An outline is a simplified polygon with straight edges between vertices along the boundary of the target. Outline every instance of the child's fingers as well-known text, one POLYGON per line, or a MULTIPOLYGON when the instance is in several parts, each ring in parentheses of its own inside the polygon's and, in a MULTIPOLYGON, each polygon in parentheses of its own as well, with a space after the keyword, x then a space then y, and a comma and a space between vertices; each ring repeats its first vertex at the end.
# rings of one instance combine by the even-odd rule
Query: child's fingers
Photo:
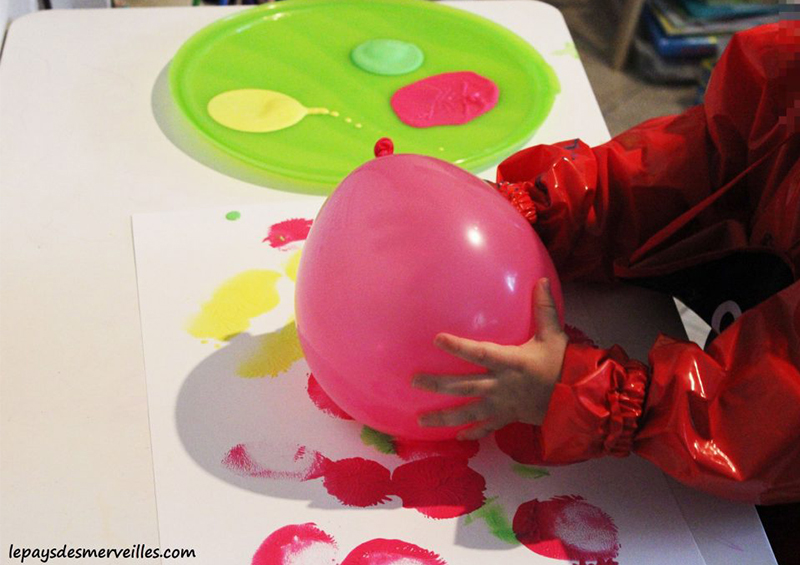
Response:
POLYGON ((558 313, 555 303, 550 290, 550 280, 543 278, 537 281, 534 292, 534 315, 536 323, 536 330, 537 336, 546 336, 550 334, 562 332, 562 330, 558 313))
POLYGON ((488 422, 483 422, 459 432, 456 436, 458 440, 479 440, 500 428, 502 426, 492 421, 486 421, 488 422))
POLYGON ((436 337, 434 342, 437 347, 468 362, 482 366, 492 370, 498 370, 517 367, 518 359, 513 353, 509 351, 508 347, 489 342, 481 342, 459 337, 444 333, 440 333, 436 337))
POLYGON ((490 416, 484 402, 475 402, 463 406, 436 412, 431 412, 421 415, 418 419, 419 425, 423 427, 452 427, 487 420, 490 416))
POLYGON ((418 388, 433 392, 457 396, 465 396, 470 397, 479 396, 483 396, 489 393, 495 385, 497 380, 485 374, 469 375, 443 375, 419 374, 414 377, 412 384, 415 388, 418 388))

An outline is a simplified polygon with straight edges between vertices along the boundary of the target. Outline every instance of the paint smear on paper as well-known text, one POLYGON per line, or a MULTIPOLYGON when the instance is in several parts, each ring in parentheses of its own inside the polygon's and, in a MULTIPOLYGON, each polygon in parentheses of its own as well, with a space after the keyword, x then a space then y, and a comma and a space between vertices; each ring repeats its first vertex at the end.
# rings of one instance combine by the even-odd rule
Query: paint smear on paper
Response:
POLYGON ((520 464, 521 463, 513 463, 512 468, 513 472, 522 477, 534 479, 539 479, 550 475, 549 471, 544 468, 520 464))
POLYGON ((468 525, 479 519, 485 522, 488 528, 490 533, 498 539, 510 545, 519 545, 520 543, 517 539, 505 509, 497 500, 497 496, 487 500, 482 507, 466 516, 463 524, 468 525))
POLYGON ((288 278, 295 282, 296 282, 298 269, 301 255, 302 251, 299 250, 293 254, 288 261, 285 267, 285 271, 288 278))
POLYGON ((321 411, 332 417, 345 420, 353 420, 353 418, 343 410, 327 395, 313 375, 309 374, 307 389, 308 395, 313 404, 321 411))
POLYGON ((436 553, 410 543, 395 539, 386 539, 378 538, 366 542, 353 549, 340 565, 447 565, 445 561, 436 553))
POLYGON ((338 548, 334 538, 320 529, 313 522, 303 524, 289 525, 277 530, 264 540, 253 557, 251 565, 333 565, 337 563, 338 548))
POLYGON ((436 519, 454 518, 475 511, 484 504, 484 492, 486 485, 484 477, 469 467, 465 459, 452 457, 432 457, 404 464, 396 468, 392 476, 392 482, 395 493, 401 498, 404 507, 415 509, 424 515, 436 519))
POLYGON ((281 249, 294 242, 305 240, 307 238, 313 222, 312 219, 293 218, 283 221, 270 226, 268 234, 261 242, 268 242, 270 246, 277 249, 281 249))
POLYGON ((304 481, 320 477, 326 460, 319 452, 294 444, 279 444, 264 441, 258 442, 241 443, 230 449, 223 458, 222 465, 238 475, 262 478, 298 481, 304 481))
POLYGON ((257 351, 251 357, 240 364, 237 369, 237 375, 246 378, 276 377, 280 374, 285 372, 297 361, 303 358, 303 352, 297 334, 295 322, 291 322, 279 330, 258 337, 257 351))
POLYGON ((248 270, 225 281, 213 294, 210 300, 202 305, 200 313, 190 321, 187 330, 192 336, 199 338, 212 338, 220 340, 228 340, 249 328, 251 319, 270 311, 277 306, 280 300, 276 284, 281 277, 280 273, 270 270, 248 270))
POLYGON ((580 562, 610 560, 617 557, 619 550, 618 530, 610 516, 599 508, 587 502, 580 496, 560 496, 544 501, 532 500, 521 505, 513 518, 513 529, 518 540, 532 551, 545 557, 580 562))
POLYGON ((348 506, 363 507, 373 506, 387 502, 392 491, 390 471, 375 461, 357 457, 333 461, 326 461, 323 471, 323 483, 328 493, 335 497, 343 504, 348 506))
POLYGON ((579 60, 579 55, 574 42, 567 42, 561 50, 555 51, 552 53, 555 55, 568 56, 579 60))
POLYGON ((410 440, 395 438, 393 442, 396 453, 402 459, 406 461, 419 460, 434 456, 449 457, 456 457, 466 459, 470 459, 478 453, 480 446, 478 441, 470 440, 463 441, 459 440, 430 441, 410 440))

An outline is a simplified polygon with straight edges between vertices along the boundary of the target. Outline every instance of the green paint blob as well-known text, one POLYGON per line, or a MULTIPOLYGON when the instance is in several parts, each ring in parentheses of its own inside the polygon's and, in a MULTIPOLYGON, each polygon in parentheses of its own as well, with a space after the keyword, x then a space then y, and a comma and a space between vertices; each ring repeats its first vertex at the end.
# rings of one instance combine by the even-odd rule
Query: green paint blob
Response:
POLYGON ((482 507, 474 511, 465 517, 465 525, 468 525, 479 518, 485 522, 491 534, 500 540, 510 545, 519 545, 520 543, 514 532, 505 510, 498 501, 496 496, 487 500, 482 507))
POLYGON ((242 214, 238 211, 231 211, 226 214, 226 219, 230 221, 234 221, 240 219, 241 215, 242 214))
POLYGON ((386 454, 396 454, 394 443, 392 436, 382 433, 367 426, 363 426, 361 434, 361 440, 366 445, 375 447, 380 452, 386 454))
POLYGON ((373 74, 395 76, 409 73, 419 68, 424 60, 424 55, 420 48, 411 43, 392 39, 373 39, 360 44, 351 52, 351 58, 355 65, 364 70, 373 74))
POLYGON ((568 56, 579 60, 579 54, 574 43, 568 41, 562 49, 553 53, 554 55, 563 56, 568 56))
POLYGON ((537 479, 551 475, 548 470, 543 468, 537 467, 516 463, 512 465, 512 470, 519 476, 527 478, 537 479))

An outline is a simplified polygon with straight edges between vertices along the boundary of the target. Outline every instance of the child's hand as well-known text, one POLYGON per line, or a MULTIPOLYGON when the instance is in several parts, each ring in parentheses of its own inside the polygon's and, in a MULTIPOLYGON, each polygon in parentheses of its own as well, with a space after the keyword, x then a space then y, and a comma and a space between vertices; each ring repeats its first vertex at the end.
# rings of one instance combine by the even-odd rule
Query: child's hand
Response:
POLYGON ((477 401, 457 408, 424 414, 419 419, 420 426, 458 426, 475 422, 474 426, 461 430, 457 439, 478 439, 514 421, 539 425, 543 421, 553 389, 559 379, 568 338, 562 330, 547 279, 539 279, 534 290, 534 311, 537 333, 531 340, 521 346, 505 346, 487 342, 478 342, 442 333, 436 336, 435 344, 443 350, 467 361, 487 368, 488 372, 484 374, 449 376, 421 374, 415 377, 413 383, 415 387, 444 394, 469 397, 480 397, 477 401))

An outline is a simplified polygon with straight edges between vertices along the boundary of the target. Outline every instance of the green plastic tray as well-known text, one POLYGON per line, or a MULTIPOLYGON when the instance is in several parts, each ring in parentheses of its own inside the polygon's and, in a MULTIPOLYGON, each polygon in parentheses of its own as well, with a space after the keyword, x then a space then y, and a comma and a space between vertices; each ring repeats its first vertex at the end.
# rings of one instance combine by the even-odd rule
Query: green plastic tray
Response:
POLYGON ((287 0, 241 12, 210 25, 191 37, 175 55, 170 68, 170 89, 179 108, 203 135, 227 152, 277 178, 302 186, 335 187, 349 172, 373 156, 374 143, 381 137, 391 137, 397 153, 418 153, 442 158, 474 172, 486 169, 525 143, 546 118, 560 87, 554 72, 536 50, 510 31, 480 17, 445 6, 419 0, 287 0), (397 89, 433 74, 470 70, 493 80, 500 87, 500 100, 494 109, 465 125, 416 128, 403 124, 391 109, 390 98, 397 89), (309 107, 326 107, 340 115, 311 115, 292 127, 269 133, 245 133, 229 129, 212 120, 206 109, 209 100, 221 92, 245 88, 259 88, 283 92, 309 107), (378 38, 398 39, 416 44, 426 54, 423 65, 412 73, 396 76, 380 76, 363 71, 351 62, 350 51, 362 42, 378 38))

